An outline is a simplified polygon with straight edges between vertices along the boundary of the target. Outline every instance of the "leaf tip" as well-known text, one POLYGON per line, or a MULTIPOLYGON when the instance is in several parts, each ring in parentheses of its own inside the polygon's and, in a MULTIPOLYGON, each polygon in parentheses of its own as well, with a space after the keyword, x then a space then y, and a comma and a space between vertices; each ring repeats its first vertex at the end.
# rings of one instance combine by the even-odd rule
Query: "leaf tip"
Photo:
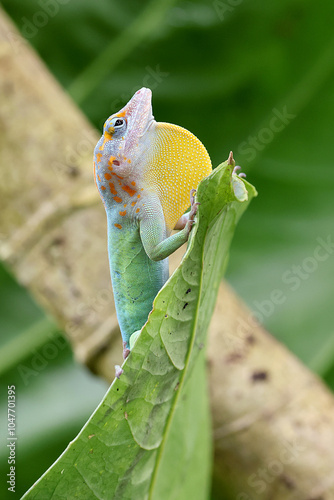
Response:
POLYGON ((228 165, 232 165, 234 168, 235 164, 235 161, 233 157, 233 153, 234 152, 230 151, 229 156, 227 162, 228 165))

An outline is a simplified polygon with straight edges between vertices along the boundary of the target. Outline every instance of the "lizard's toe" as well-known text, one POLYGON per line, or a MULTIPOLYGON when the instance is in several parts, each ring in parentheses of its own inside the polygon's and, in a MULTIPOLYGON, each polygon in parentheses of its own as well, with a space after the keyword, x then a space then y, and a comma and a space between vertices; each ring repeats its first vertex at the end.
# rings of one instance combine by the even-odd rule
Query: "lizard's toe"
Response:
POLYGON ((190 192, 190 198, 191 206, 193 205, 195 201, 196 189, 191 189, 190 192))
POLYGON ((238 176, 239 177, 244 177, 245 179, 246 175, 247 174, 240 172, 242 173, 238 173, 238 170, 241 170, 241 167, 239 166, 235 166, 232 173, 238 176))
POLYGON ((120 365, 115 365, 115 377, 119 379, 122 374, 123 374, 123 370, 120 365))

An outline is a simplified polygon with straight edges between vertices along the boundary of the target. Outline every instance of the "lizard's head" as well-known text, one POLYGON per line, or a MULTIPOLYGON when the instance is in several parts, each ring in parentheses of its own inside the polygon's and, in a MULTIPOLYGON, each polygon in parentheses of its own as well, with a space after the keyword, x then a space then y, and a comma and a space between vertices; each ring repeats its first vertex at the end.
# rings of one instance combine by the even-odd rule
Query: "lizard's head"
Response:
POLYGON ((136 174, 135 169, 140 173, 140 167, 138 163, 143 156, 143 152, 145 149, 145 140, 144 136, 154 121, 152 110, 151 98, 152 94, 150 89, 142 88, 136 92, 129 102, 119 111, 108 118, 104 125, 103 134, 96 146, 94 153, 96 173, 102 179, 107 174, 113 173, 124 178, 129 177, 132 173, 136 174))

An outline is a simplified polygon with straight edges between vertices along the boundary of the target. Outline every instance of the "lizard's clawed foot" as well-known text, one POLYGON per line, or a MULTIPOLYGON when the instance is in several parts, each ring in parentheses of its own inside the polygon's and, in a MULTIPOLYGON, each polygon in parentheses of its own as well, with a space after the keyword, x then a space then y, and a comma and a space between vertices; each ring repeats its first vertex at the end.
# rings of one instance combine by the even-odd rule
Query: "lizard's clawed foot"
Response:
POLYGON ((196 189, 192 189, 190 190, 190 194, 191 208, 194 205, 195 201, 196 189))
POLYGON ((125 342, 123 342, 123 356, 124 360, 127 358, 130 353, 130 349, 127 347, 127 343, 125 342))
POLYGON ((123 374, 123 370, 120 365, 115 365, 115 377, 119 379, 122 374, 123 374))
POLYGON ((246 176, 246 174, 241 172, 242 173, 238 173, 238 170, 241 170, 241 167, 239 166, 235 166, 232 173, 240 177, 241 177, 245 178, 246 176))
POLYGON ((191 209, 189 213, 189 216, 187 224, 188 232, 190 232, 192 227, 194 223, 195 216, 198 210, 198 205, 199 207, 200 203, 195 201, 195 197, 196 191, 195 189, 191 189, 190 193, 191 209))

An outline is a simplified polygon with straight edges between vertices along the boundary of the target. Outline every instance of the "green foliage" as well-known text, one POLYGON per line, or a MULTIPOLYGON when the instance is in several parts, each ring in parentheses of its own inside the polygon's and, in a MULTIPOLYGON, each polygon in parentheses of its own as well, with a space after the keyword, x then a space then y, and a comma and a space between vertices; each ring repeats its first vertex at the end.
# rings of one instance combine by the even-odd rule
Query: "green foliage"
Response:
POLYGON ((207 330, 213 310, 221 277, 226 266, 229 248, 236 224, 250 200, 256 193, 255 189, 232 174, 233 165, 225 162, 198 186, 199 209, 197 222, 192 231, 187 251, 181 264, 157 296, 148 320, 123 366, 124 371, 119 379, 115 379, 103 401, 80 433, 54 465, 26 495, 27 499, 66 498, 162 499, 180 499, 189 498, 201 500, 207 497, 209 489, 211 436, 209 430, 209 416, 204 355, 207 330), (248 197, 244 185, 248 186, 248 197))

